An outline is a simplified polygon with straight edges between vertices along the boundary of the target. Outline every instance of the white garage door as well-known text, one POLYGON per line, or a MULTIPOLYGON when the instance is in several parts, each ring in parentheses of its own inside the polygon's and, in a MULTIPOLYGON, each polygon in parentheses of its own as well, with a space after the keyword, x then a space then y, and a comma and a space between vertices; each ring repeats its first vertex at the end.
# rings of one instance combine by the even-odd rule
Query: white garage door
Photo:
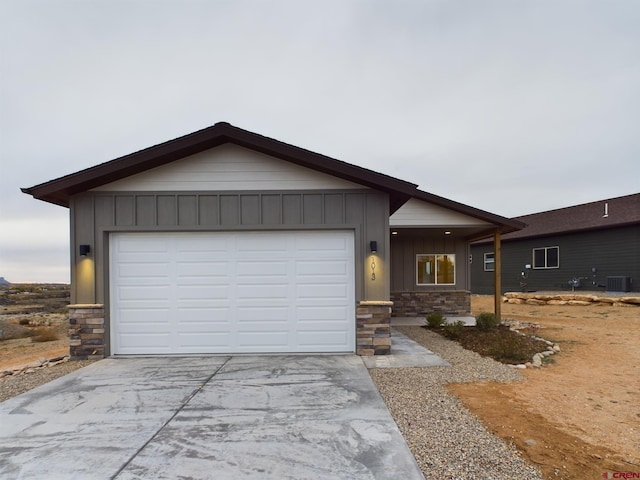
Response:
POLYGON ((292 231, 288 232, 116 233, 110 237, 110 309, 112 354, 265 353, 306 352, 354 352, 355 346, 354 236, 352 231, 292 231))

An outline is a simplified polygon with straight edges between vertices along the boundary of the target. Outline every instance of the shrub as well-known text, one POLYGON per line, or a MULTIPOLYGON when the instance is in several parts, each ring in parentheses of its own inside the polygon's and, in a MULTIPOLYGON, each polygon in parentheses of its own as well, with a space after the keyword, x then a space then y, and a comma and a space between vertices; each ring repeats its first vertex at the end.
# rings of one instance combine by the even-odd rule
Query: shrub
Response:
POLYGON ((490 347, 490 356, 493 358, 506 363, 523 363, 529 360, 530 356, 526 351, 526 345, 523 345, 522 341, 523 337, 509 336, 502 336, 494 339, 490 347))
POLYGON ((16 325, 12 323, 0 319, 0 340, 8 340, 24 338, 34 335, 31 329, 24 326, 16 325))
POLYGON ((46 342, 59 340, 59 334, 54 328, 41 327, 34 329, 34 336, 30 337, 32 342, 46 342))
POLYGON ((428 326, 432 328, 441 328, 445 321, 445 318, 441 313, 437 312, 431 312, 426 318, 428 326))
POLYGON ((444 334, 447 338, 454 339, 459 339, 465 326, 463 321, 458 320, 454 323, 445 325, 444 328, 444 334))
POLYGON ((498 321, 495 314, 487 312, 482 312, 476 316, 476 327, 480 330, 485 331, 489 331, 498 325, 498 321))

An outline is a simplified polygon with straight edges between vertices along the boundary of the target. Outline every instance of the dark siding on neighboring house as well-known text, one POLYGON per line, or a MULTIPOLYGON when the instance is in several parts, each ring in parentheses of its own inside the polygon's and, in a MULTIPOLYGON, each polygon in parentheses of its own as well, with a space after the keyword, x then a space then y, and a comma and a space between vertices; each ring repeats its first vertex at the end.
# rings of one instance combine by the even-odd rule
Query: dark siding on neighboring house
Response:
MULTIPOLYGON (((574 277, 587 277, 578 290, 605 290, 607 276, 623 276, 632 277, 632 291, 640 291, 640 225, 630 226, 525 239, 502 242, 502 280, 503 292, 521 290, 520 280, 526 264, 533 264, 532 252, 534 248, 559 246, 559 269, 532 269, 528 271, 527 286, 528 291, 553 290, 572 290, 568 281, 574 277), (591 270, 596 267, 595 281, 597 285, 592 285, 593 278, 591 270)), ((472 293, 481 294, 492 294, 494 285, 493 272, 484 272, 483 253, 494 251, 492 244, 476 244, 471 247, 473 262, 471 267, 472 293)))

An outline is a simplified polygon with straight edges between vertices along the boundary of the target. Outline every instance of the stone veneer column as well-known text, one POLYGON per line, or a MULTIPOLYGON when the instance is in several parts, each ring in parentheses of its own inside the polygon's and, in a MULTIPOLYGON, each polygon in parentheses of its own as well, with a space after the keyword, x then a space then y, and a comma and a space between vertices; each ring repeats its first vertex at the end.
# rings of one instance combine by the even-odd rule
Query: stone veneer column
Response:
POLYGON ((104 358, 105 354, 104 305, 100 304, 75 304, 68 306, 69 314, 70 359, 75 360, 98 359, 104 358))
POLYGON ((357 327, 356 332, 357 341, 356 346, 356 353, 359 355, 382 355, 389 354, 391 349, 391 332, 390 328, 391 310, 393 302, 387 301, 362 301, 357 305, 356 312, 357 327))

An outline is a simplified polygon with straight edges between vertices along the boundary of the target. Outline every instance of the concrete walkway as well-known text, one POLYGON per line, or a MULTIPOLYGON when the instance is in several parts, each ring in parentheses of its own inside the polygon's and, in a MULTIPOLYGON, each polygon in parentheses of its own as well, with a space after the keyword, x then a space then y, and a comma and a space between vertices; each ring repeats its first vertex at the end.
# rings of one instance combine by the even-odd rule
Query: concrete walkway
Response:
POLYGON ((105 359, 0 404, 0 478, 25 479, 220 479, 423 479, 422 474, 359 357, 352 355, 313 356, 175 357, 105 359))
POLYGON ((450 364, 437 355, 398 331, 392 328, 392 341, 391 352, 389 355, 367 356, 361 357, 367 368, 412 368, 435 367, 449 367, 450 364))

